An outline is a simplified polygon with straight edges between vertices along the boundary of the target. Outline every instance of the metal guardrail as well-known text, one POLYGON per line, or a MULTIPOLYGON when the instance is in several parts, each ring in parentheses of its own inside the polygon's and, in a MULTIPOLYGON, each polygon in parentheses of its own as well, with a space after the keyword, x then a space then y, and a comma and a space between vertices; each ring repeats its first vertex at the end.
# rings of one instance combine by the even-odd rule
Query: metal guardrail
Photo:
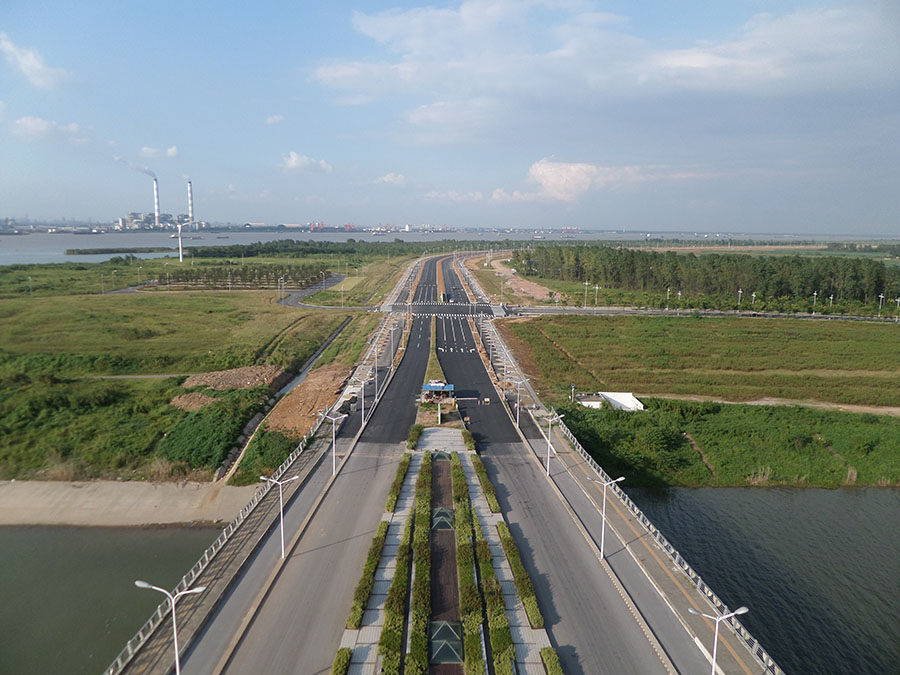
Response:
MULTIPOLYGON (((256 492, 235 518, 224 528, 222 532, 184 576, 172 591, 173 595, 189 588, 266 495, 271 488, 272 483, 266 481, 256 492)), ((158 605, 156 610, 134 636, 129 641, 109 667, 104 671, 104 675, 119 675, 170 612, 169 602, 167 598, 158 605)), ((302 453, 323 422, 323 417, 319 416, 314 425, 303 438, 295 449, 274 473, 272 478, 279 479, 302 453)))
MULTIPOLYGON (((693 569, 662 533, 616 483, 612 483, 611 488, 620 500, 675 564, 679 567, 698 590, 705 596, 718 612, 725 614, 731 610, 712 590, 693 569)), ((725 620, 765 669, 774 675, 784 675, 784 671, 780 669, 772 658, 735 616, 725 620)), ((564 422, 558 421, 558 427, 580 455, 597 473, 604 483, 611 482, 611 478, 587 452, 564 422)), ((533 412, 529 412, 534 420, 533 412)))
MULTIPOLYGON (((611 487, 614 493, 668 556, 715 608, 718 612, 725 614, 730 611, 728 607, 703 580, 662 533, 621 488, 617 483, 612 483, 611 487)), ((783 670, 779 667, 757 639, 734 616, 724 621, 730 625, 737 636, 766 671, 775 675, 785 675, 783 670)), ((587 452, 564 422, 560 421, 556 424, 572 446, 595 471, 603 481, 608 483, 613 480, 587 452)), ((474 322, 480 332, 490 331, 491 339, 499 344, 502 350, 500 356, 513 366, 516 373, 521 373, 516 362, 509 353, 493 322, 474 322)), ((467 274, 467 280, 477 289, 477 282, 467 274)), ((537 424, 533 411, 529 410, 532 419, 537 424)), ((495 371, 495 377, 499 379, 499 374, 495 371)), ((538 400, 533 391, 534 401, 538 400)), ((482 341, 488 336, 482 335, 482 341)), ((495 366, 491 361, 491 369, 495 366)))

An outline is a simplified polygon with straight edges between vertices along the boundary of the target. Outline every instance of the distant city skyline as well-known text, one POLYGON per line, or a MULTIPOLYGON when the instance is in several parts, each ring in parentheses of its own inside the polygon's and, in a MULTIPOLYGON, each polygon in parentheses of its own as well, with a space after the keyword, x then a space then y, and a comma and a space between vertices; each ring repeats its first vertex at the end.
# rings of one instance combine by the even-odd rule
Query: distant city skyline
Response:
POLYGON ((354 224, 360 227, 405 223, 473 227, 821 234, 892 235, 900 230, 900 7, 886 0, 841 3, 759 0, 737 3, 635 3, 580 0, 480 0, 427 4, 370 2, 203 7, 170 2, 136 4, 90 0, 73 11, 69 3, 9 1, 0 14, 0 218, 110 222, 133 211, 153 212, 152 172, 159 180, 161 212, 187 213, 186 180, 192 179, 197 221, 354 224))

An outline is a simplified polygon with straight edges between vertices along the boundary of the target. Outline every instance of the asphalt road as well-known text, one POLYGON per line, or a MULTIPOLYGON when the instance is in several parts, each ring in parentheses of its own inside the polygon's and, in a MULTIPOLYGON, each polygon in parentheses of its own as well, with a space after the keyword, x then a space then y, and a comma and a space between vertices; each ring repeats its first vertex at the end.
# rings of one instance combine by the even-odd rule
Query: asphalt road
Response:
MULTIPOLYGON (((262 605, 238 643, 224 671, 228 673, 329 673, 372 536, 384 510, 384 505, 410 427, 416 416, 415 400, 423 382, 430 346, 430 318, 416 318, 413 322, 408 349, 352 453, 312 517, 296 548, 288 551, 287 560, 262 605)), ((279 529, 273 529, 200 636, 191 646, 181 664, 184 674, 213 673, 280 557, 279 529)), ((331 478, 331 460, 326 457, 285 510, 285 541, 290 542, 331 478)), ((338 448, 340 456, 359 429, 361 415, 357 411, 346 420, 340 432, 338 448)), ((423 272, 423 280, 432 279, 417 292, 424 296, 434 284, 434 261, 423 272)), ((367 405, 372 399, 374 383, 367 390, 367 405)))

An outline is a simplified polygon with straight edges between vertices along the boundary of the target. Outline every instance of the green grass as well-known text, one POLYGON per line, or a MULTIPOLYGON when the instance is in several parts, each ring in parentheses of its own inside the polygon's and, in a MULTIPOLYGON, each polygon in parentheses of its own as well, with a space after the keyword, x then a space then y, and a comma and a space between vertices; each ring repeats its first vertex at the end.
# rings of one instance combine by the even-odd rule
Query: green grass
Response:
MULTIPOLYGON (((353 278, 353 285, 343 292, 343 303, 345 307, 360 306, 371 306, 380 303, 384 297, 396 284, 398 275, 405 270, 408 264, 415 257, 407 256, 406 257, 376 258, 366 264, 358 263, 355 271, 353 264, 349 268, 348 282, 353 278)), ((330 289, 317 292, 303 302, 310 304, 328 306, 341 306, 342 292, 330 289)), ((337 263, 329 269, 342 274, 347 272, 345 267, 337 263)))
POLYGON ((435 317, 432 317, 431 328, 431 348, 424 380, 426 382, 433 380, 445 381, 445 376, 437 356, 436 347, 436 322, 435 317))
POLYGON ((238 486, 258 483, 260 475, 271 475, 298 446, 299 440, 274 431, 270 431, 264 428, 265 422, 257 431, 246 450, 238 468, 229 480, 229 484, 238 486))
POLYGON ((15 372, 61 375, 167 373, 199 372, 249 365, 260 362, 288 365, 307 359, 345 316, 338 313, 293 309, 275 305, 270 294, 258 292, 226 294, 169 294, 53 297, 4 301, 0 313, 0 375, 15 372))
POLYGON ((735 486, 770 485, 833 487, 844 485, 899 485, 900 477, 900 419, 882 416, 825 411, 796 407, 734 405, 646 399, 647 410, 636 413, 607 410, 592 410, 579 406, 565 406, 566 423, 601 466, 612 475, 625 475, 629 485, 735 486), (690 435, 709 462, 710 470, 684 434, 690 435))
POLYGON ((316 361, 315 368, 335 363, 345 365, 355 365, 362 358, 364 349, 368 346, 368 339, 379 324, 382 318, 379 314, 371 313, 361 314, 357 313, 336 339, 327 347, 316 361))
POLYGON ((189 469, 187 465, 173 466, 156 460, 156 446, 165 433, 187 418, 188 414, 169 405, 171 398, 184 390, 179 386, 180 378, 118 381, 98 380, 71 381, 49 377, 16 376, 3 378, 0 384, 0 478, 54 478, 77 479, 121 477, 139 479, 169 478, 172 472, 183 475, 189 469))
POLYGON ((900 331, 897 325, 839 321, 808 321, 749 318, 640 317, 615 316, 605 317, 570 316, 508 321, 500 324, 504 334, 543 397, 556 404, 567 398, 572 382, 578 391, 633 391, 648 395, 660 393, 713 396, 739 402, 770 397, 838 403, 889 406, 900 406, 900 380, 893 375, 900 370, 900 351, 895 348, 900 331))

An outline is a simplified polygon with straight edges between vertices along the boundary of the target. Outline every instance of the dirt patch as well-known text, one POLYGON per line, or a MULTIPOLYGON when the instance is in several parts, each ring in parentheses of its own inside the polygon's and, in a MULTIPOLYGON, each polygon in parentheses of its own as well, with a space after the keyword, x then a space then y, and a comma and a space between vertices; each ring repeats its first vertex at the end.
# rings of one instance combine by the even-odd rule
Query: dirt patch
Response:
POLYGON ((246 389, 264 385, 275 389, 285 376, 285 370, 278 366, 248 366, 228 370, 203 373, 192 375, 185 380, 182 386, 186 388, 205 386, 217 390, 223 390, 246 389))
POLYGON ((538 301, 551 300, 550 290, 532 281, 525 279, 513 274, 510 269, 504 266, 500 260, 492 260, 492 267, 496 274, 507 280, 507 285, 518 295, 530 297, 538 301))
POLYGON ((716 477, 716 471, 699 445, 691 435, 686 432, 682 434, 686 440, 688 440, 692 447, 700 456, 703 462, 713 477, 716 477))
POLYGON ((192 392, 185 394, 179 395, 172 399, 171 405, 182 410, 190 412, 196 411, 208 405, 217 401, 217 399, 199 392, 192 392))
POLYGON ((338 364, 331 364, 311 371, 302 383, 280 400, 267 417, 267 428, 295 438, 301 438, 313 425, 319 411, 330 406, 341 391, 351 372, 351 367, 338 364))

